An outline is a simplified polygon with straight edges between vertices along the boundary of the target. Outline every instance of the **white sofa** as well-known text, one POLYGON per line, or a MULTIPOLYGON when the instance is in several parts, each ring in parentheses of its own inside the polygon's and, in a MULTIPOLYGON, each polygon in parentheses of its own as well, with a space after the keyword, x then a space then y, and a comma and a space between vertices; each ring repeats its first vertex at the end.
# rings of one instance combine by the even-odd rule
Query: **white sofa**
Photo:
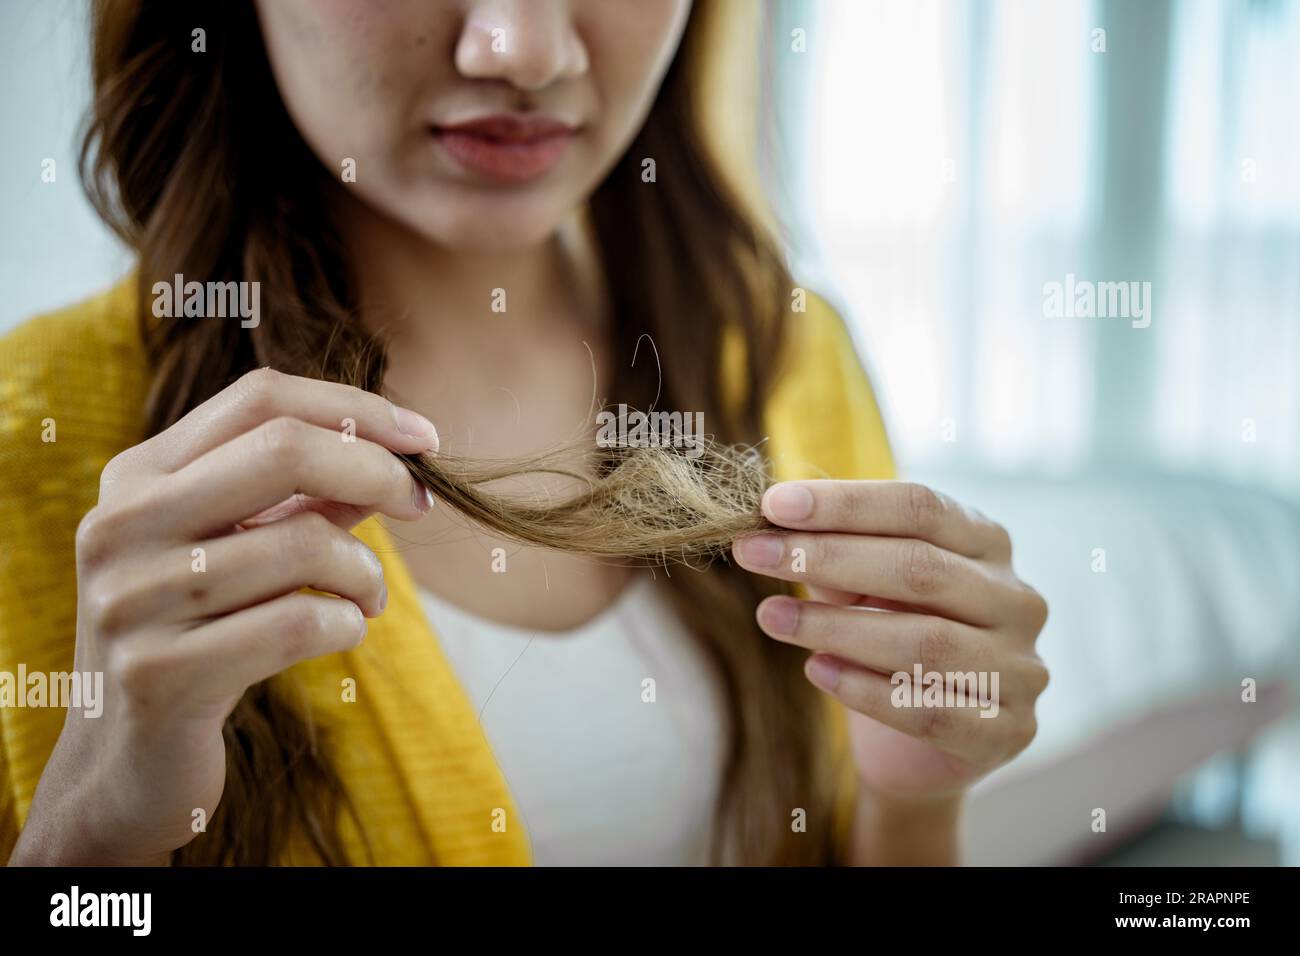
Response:
POLYGON ((1003 522, 1013 534, 1017 572, 1046 596, 1053 610, 1039 646, 1053 679, 1039 703, 1039 736, 1026 752, 977 786, 967 816, 966 861, 974 865, 1089 863, 1115 850, 1165 811, 1176 786, 1196 786, 1193 771, 1223 751, 1245 751, 1247 772, 1233 809, 1248 826, 1280 840, 1283 863, 1300 865, 1300 719, 1288 687, 1300 687, 1300 508, 1267 496, 1211 481, 1155 476, 1043 479, 934 472, 909 475, 955 496, 1003 522), (1242 702, 1242 681, 1250 677, 1258 683, 1258 702, 1242 702), (1095 809, 1106 810, 1106 832, 1093 830, 1095 809))

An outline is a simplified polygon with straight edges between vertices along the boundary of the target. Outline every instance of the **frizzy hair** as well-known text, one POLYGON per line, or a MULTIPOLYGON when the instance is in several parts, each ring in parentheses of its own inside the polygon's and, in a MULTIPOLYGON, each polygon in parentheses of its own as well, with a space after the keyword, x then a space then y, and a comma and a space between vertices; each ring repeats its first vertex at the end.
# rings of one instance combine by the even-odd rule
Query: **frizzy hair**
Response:
MULTIPOLYGON (((720 29, 715 4, 698 2, 647 120, 628 151, 590 197, 589 216, 606 274, 612 354, 629 359, 642 335, 651 336, 662 358, 662 382, 649 362, 617 369, 612 391, 631 406, 702 410, 713 438, 699 464, 662 448, 596 455, 586 492, 552 504, 496 497, 485 486, 493 477, 555 467, 556 458, 478 464, 421 456, 406 464, 440 499, 487 529, 529 543, 587 553, 607 548, 600 556, 694 564, 668 576, 669 599, 722 677, 730 734, 716 814, 714 859, 753 864, 819 864, 833 860, 833 785, 825 700, 803 677, 803 650, 764 637, 753 618, 757 602, 788 587, 710 557, 737 533, 761 526, 757 504, 767 478, 761 462, 739 450, 762 444, 764 407, 779 375, 791 281, 775 243, 744 209, 710 155, 701 127, 700 76, 720 29), (743 344, 732 380, 721 375, 728 339, 743 344), (659 180, 649 188, 639 176, 641 156, 656 157, 659 180), (807 811, 806 833, 791 831, 795 807, 807 811), (671 496, 694 506, 662 509, 671 496)), ((180 5, 158 0, 93 0, 93 99, 82 155, 82 182, 103 219, 137 252, 141 334, 154 370, 143 427, 155 435, 243 374, 260 366, 383 391, 384 355, 357 319, 357 295, 331 209, 336 182, 302 141, 277 94, 251 2, 208 0, 180 5), (202 281, 261 282, 262 320, 258 326, 154 318, 144 306, 153 283, 179 274, 202 281), (205 56, 189 54, 190 29, 200 21, 208 32, 205 56)), ((341 835, 345 814, 365 833, 330 755, 329 714, 307 712, 275 677, 248 690, 225 724, 228 785, 208 829, 174 855, 175 863, 262 865, 280 862, 295 834, 326 864, 352 864, 341 835)))

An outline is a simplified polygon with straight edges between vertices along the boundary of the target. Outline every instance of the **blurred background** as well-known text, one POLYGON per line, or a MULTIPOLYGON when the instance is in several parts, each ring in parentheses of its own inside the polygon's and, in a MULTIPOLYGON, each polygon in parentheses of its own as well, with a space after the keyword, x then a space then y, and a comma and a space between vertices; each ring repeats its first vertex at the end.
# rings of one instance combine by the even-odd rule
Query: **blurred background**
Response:
MULTIPOLYGON (((1300 0, 750 0, 763 8, 765 186, 783 223, 796 276, 842 310, 875 382, 905 476, 934 484, 1001 520, 1014 533, 1019 573, 1048 596, 1054 611, 1039 646, 1054 675, 1039 708, 1040 736, 1024 756, 983 783, 971 806, 967 857, 972 863, 1300 864, 1300 715, 1286 686, 1300 686, 1300 0), (1044 286, 1066 282, 1150 283, 1149 325, 1123 318, 1054 317, 1045 306, 1044 286)), ((0 210, 0 329, 103 288, 129 268, 130 258, 97 223, 76 182, 76 133, 87 103, 86 16, 83 0, 6 0, 0 7, 0 210)))
POLYGON ((1294 0, 797 0, 773 4, 765 38, 773 62, 767 180, 787 229, 797 277, 832 298, 850 322, 877 385, 903 472, 951 492, 1008 524, 1017 543, 1017 570, 1048 597, 1054 611, 1039 646, 1054 676, 1039 706, 1040 737, 1023 757, 987 781, 972 806, 969 846, 972 863, 1300 863, 1300 719, 1281 693, 1262 690, 1256 703, 1243 701, 1243 680, 1278 690, 1300 682, 1300 3, 1294 0), (1075 281, 1150 283, 1150 312, 1145 319, 1053 317, 1044 305, 1044 286, 1075 281), (1097 809, 1107 811, 1106 833, 1093 832, 1097 809))

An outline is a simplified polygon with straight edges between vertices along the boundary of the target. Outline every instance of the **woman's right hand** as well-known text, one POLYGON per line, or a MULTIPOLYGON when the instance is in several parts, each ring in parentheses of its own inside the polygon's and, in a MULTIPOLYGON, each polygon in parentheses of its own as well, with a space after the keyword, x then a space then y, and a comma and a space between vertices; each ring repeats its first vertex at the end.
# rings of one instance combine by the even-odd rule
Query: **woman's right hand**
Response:
POLYGON ((196 810, 211 819, 223 792, 226 768, 222 725, 247 688, 305 659, 355 648, 366 631, 365 619, 383 611, 387 595, 380 561, 349 529, 375 511, 396 519, 413 520, 430 510, 432 498, 393 454, 437 450, 437 433, 427 420, 361 389, 263 370, 249 373, 160 434, 116 456, 102 472, 98 504, 82 520, 76 539, 78 611, 75 670, 104 673, 102 714, 94 718, 72 707, 39 785, 11 864, 166 864, 172 852, 196 837, 196 810), (305 586, 340 597, 300 593, 305 586))

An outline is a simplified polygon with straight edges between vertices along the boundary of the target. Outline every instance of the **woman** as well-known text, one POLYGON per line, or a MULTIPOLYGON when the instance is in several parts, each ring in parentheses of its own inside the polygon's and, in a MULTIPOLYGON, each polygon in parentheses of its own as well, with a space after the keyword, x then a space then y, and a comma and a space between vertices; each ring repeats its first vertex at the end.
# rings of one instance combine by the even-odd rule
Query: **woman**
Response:
MULTIPOLYGON (((103 714, 2 709, 0 846, 14 863, 948 863, 956 860, 960 804, 971 783, 1027 745, 1046 674, 1033 649, 1046 606, 1013 572, 1004 530, 929 489, 887 480, 893 471, 875 403, 838 317, 795 285, 707 148, 700 85, 733 23, 727 5, 686 0, 431 0, 421 3, 291 0, 194 8, 137 1, 96 4, 93 107, 85 177, 104 217, 139 254, 137 277, 99 299, 23 326, 5 341, 2 377, 14 404, 2 468, 5 540, 15 545, 5 581, 0 651, 5 669, 104 673, 103 714), (653 576, 631 564, 524 546, 435 502, 397 455, 517 460, 561 444, 592 421, 593 380, 600 400, 704 415, 707 432, 726 445, 760 446, 782 479, 761 502, 772 529, 736 540, 728 561, 653 576), (174 281, 239 292, 244 311, 219 319, 209 298, 189 313, 167 290, 174 281), (942 675, 936 706, 899 692, 915 667, 942 675), (961 673, 992 675, 993 700, 950 680, 961 673)), ((517 500, 563 494, 567 487, 528 473, 504 482, 517 500)))

